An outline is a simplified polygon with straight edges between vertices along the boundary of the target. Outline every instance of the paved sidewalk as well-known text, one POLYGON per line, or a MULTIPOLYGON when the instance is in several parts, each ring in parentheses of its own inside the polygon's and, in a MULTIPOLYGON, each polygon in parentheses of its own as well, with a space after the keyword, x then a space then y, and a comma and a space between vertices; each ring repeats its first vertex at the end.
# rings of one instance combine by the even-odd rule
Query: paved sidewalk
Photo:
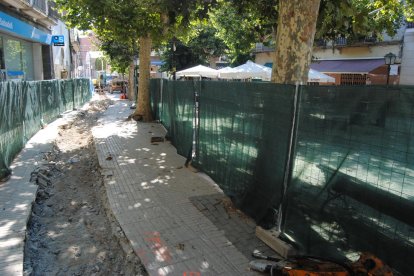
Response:
POLYGON ((252 221, 229 207, 229 203, 218 188, 202 174, 192 172, 183 166, 185 159, 177 154, 175 148, 168 142, 150 143, 151 137, 165 135, 163 127, 155 123, 138 123, 124 120, 131 112, 128 105, 130 101, 117 101, 114 106, 110 106, 93 131, 99 162, 103 170, 109 204, 122 228, 150 275, 181 275, 185 276, 216 275, 255 275, 248 268, 251 252, 255 247, 269 254, 269 249, 254 236, 255 225, 252 221))
POLYGON ((25 147, 15 159, 11 166, 12 172, 11 178, 6 182, 0 184, 0 275, 23 275, 24 244, 26 227, 31 211, 31 204, 35 199, 38 186, 30 181, 31 173, 44 162, 47 163, 46 157, 48 152, 52 152, 53 143, 57 136, 59 130, 59 126, 69 121, 74 119, 76 112, 65 113, 63 117, 50 124, 44 129, 41 130, 29 140, 25 147))

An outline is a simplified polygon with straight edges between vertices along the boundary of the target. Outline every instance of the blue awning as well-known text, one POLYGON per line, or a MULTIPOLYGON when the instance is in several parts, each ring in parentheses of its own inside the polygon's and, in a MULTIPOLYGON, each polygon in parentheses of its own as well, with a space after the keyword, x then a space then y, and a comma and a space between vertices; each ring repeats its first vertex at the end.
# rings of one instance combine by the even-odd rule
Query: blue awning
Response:
POLYGON ((0 11, 0 30, 5 31, 29 40, 39 42, 45 44, 51 44, 51 35, 44 32, 38 29, 33 26, 26 23, 9 15, 5 13, 0 11))

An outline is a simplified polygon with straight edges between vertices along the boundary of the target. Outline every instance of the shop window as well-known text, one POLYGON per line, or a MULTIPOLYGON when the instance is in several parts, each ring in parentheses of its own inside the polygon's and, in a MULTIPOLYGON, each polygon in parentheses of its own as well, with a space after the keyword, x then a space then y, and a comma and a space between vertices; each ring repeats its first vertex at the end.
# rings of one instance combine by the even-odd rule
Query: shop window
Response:
POLYGON ((366 83, 367 75, 365 74, 341 74, 341 85, 365 85, 366 83))
POLYGON ((34 80, 34 75, 33 52, 32 43, 11 38, 7 37, 4 37, 4 46, 3 48, 4 64, 2 68, 4 68, 7 75, 7 79, 17 79, 34 80))
POLYGON ((26 42, 22 42, 22 60, 23 70, 25 73, 25 79, 28 80, 34 80, 34 73, 33 54, 33 50, 32 43, 26 42))
POLYGON ((21 42, 16 40, 11 39, 7 39, 6 41, 5 50, 5 63, 7 70, 12 71, 21 71, 22 69, 22 51, 21 42))
POLYGON ((7 71, 7 75, 8 79, 24 79, 23 65, 22 58, 22 46, 20 41, 9 38, 5 40, 4 53, 5 51, 5 66, 7 71))

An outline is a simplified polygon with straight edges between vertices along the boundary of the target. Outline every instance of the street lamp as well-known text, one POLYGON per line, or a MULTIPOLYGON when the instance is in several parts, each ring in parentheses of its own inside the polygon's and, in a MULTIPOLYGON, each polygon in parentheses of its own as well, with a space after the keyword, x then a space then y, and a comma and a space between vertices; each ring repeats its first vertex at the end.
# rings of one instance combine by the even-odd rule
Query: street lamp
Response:
POLYGON ((390 52, 391 53, 386 54, 384 57, 385 63, 388 67, 387 74, 387 81, 386 83, 388 87, 389 82, 390 70, 390 66, 394 64, 395 64, 396 56, 396 55, 390 52))

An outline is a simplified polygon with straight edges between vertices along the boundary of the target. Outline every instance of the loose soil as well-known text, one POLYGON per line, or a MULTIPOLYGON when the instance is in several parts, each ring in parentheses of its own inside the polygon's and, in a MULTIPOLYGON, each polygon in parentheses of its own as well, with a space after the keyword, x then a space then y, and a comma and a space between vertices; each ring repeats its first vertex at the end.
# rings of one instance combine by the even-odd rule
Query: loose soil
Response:
POLYGON ((145 271, 108 207, 107 199, 91 133, 91 129, 96 123, 100 115, 112 102, 101 94, 98 100, 91 102, 88 109, 77 113, 75 120, 62 126, 52 151, 44 154, 44 163, 32 173, 32 181, 38 183, 39 187, 36 198, 28 224, 25 250, 24 271, 25 275, 146 275, 145 271))

